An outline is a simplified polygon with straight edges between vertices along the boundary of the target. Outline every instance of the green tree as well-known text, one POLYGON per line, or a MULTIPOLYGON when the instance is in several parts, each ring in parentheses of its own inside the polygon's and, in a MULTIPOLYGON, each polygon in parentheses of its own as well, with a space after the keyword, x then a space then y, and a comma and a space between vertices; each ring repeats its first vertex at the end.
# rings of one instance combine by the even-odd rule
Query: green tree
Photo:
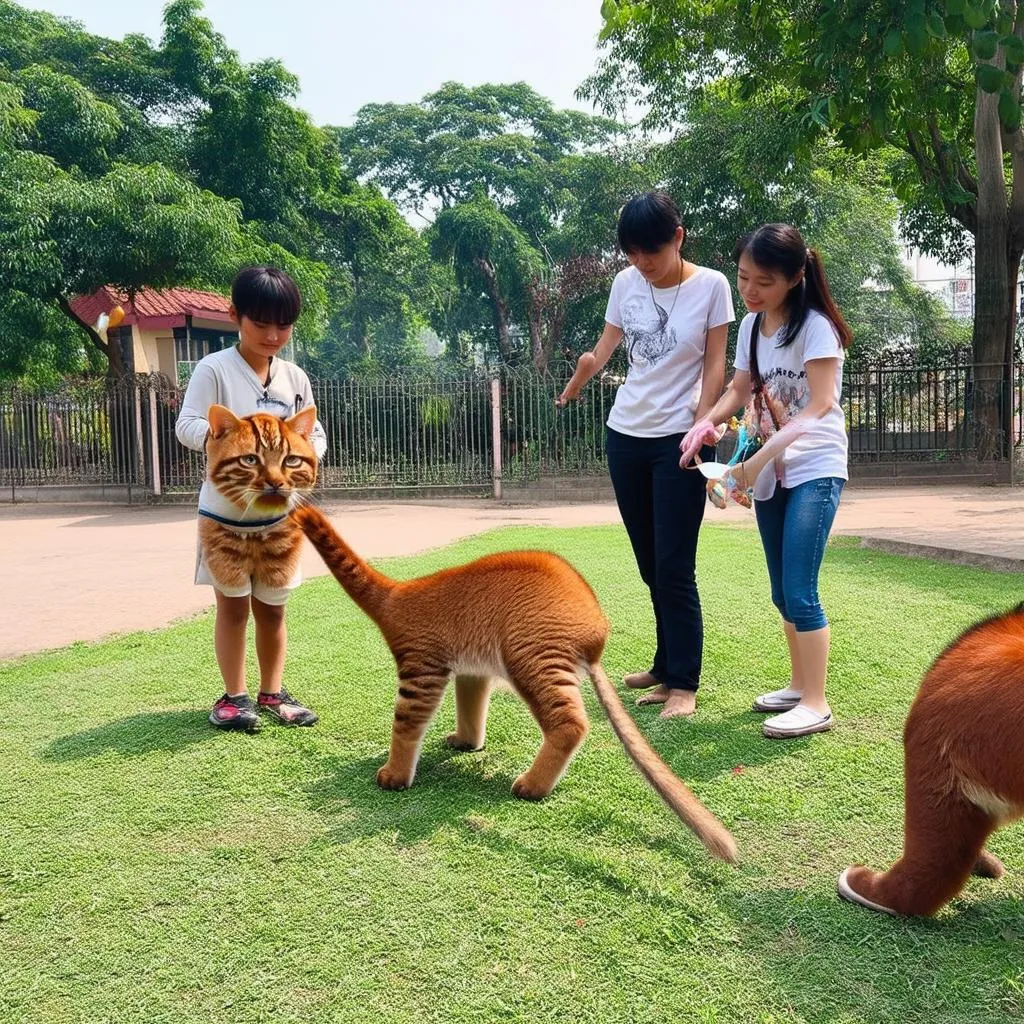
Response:
POLYGON ((332 347, 343 363, 378 354, 368 350, 385 346, 396 360, 421 330, 435 285, 425 244, 375 189, 361 186, 343 169, 334 130, 317 127, 293 103, 297 81, 277 62, 242 63, 204 16, 198 0, 175 0, 166 6, 160 47, 137 35, 118 42, 90 35, 77 24, 0 0, 0 246, 0 310, 8 327, 2 371, 11 376, 50 363, 55 370, 81 364, 83 342, 105 357, 113 374, 123 373, 118 351, 107 351, 93 331, 46 310, 68 311, 71 296, 109 283, 130 292, 145 286, 194 285, 223 290, 240 264, 267 261, 283 266, 299 281, 305 305, 295 338, 311 359, 333 327, 342 332, 332 347))
POLYGON ((976 263, 976 307, 973 342, 980 455, 1004 454, 1010 426, 1010 406, 1003 401, 1014 335, 1017 279, 1024 245, 1024 137, 1021 133, 1020 88, 1024 54, 1024 10, 1013 0, 766 0, 746 4, 731 0, 641 0, 627 3, 605 0, 602 7, 607 55, 585 89, 594 98, 627 95, 650 105, 649 125, 668 126, 684 122, 693 99, 709 84, 728 78, 741 98, 763 96, 801 114, 801 141, 804 145, 829 132, 854 154, 891 146, 907 156, 896 183, 900 197, 912 205, 906 225, 923 229, 918 239, 933 250, 956 240, 960 230, 973 237, 976 263), (946 218, 944 231, 935 217, 941 211, 946 218))
POLYGON ((107 359, 109 372, 116 377, 126 372, 117 346, 107 346, 93 328, 79 324, 70 307, 71 298, 109 284, 129 293, 145 287, 160 287, 183 283, 205 284, 224 280, 242 248, 237 209, 232 203, 202 191, 161 165, 118 165, 101 177, 87 180, 61 169, 51 158, 27 151, 0 153, 0 292, 8 309, 21 309, 22 316, 8 325, 18 339, 17 350, 31 352, 31 336, 40 325, 53 321, 41 309, 27 316, 26 302, 60 309, 107 359))
POLYGON ((356 185, 335 200, 332 209, 317 212, 322 237, 317 251, 322 261, 332 269, 336 302, 317 365, 322 372, 353 368, 393 370, 421 361, 425 356, 419 340, 428 323, 429 312, 445 303, 446 277, 432 261, 425 239, 405 221, 395 206, 373 186, 356 185))
POLYGON ((738 238, 762 222, 783 221, 795 224, 824 257, 833 292, 854 333, 853 360, 872 358, 895 349, 934 347, 934 338, 948 335, 951 324, 939 305, 912 283, 904 267, 895 230, 899 210, 890 182, 893 157, 888 154, 851 155, 826 135, 803 147, 799 146, 800 118, 792 111, 757 97, 740 102, 727 87, 709 87, 691 102, 685 130, 659 151, 655 165, 685 212, 690 231, 688 245, 693 258, 734 276, 732 253, 738 238))
POLYGON ((542 369, 557 350, 580 289, 603 289, 608 275, 581 275, 580 269, 595 262, 579 258, 609 251, 616 209, 638 186, 638 165, 609 148, 623 130, 617 122, 573 111, 559 111, 523 83, 472 87, 448 83, 416 104, 370 104, 359 111, 354 126, 339 131, 339 143, 352 173, 370 178, 404 209, 432 223, 428 236, 433 254, 450 266, 460 292, 434 317, 441 330, 496 353, 504 363, 528 359, 542 369))

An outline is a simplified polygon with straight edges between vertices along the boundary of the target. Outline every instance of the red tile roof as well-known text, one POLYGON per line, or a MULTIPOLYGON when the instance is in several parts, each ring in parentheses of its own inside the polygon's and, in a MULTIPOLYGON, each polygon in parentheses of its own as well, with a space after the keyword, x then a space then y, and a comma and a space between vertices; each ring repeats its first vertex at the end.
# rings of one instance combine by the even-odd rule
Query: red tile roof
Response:
POLYGON ((130 302, 126 295, 109 286, 104 286, 91 295, 81 296, 71 300, 71 308, 80 321, 89 325, 94 324, 101 313, 109 313, 114 306, 121 305, 125 312, 124 325, 138 324, 142 330, 185 326, 187 316, 227 324, 233 323, 228 314, 230 301, 222 294, 183 288, 157 289, 143 289, 136 293, 134 302, 130 302))

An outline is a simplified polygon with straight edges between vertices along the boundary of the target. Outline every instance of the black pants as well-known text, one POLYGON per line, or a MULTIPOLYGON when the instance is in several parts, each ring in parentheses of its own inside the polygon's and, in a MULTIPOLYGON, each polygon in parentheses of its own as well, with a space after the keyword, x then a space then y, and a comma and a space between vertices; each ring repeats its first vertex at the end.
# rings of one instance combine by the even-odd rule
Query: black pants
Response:
MULTIPOLYGON (((697 690, 702 665, 703 625, 695 572, 697 542, 706 502, 705 478, 696 470, 679 468, 679 445, 683 434, 652 438, 629 436, 607 428, 607 460, 616 499, 634 553, 641 578, 650 590, 656 621, 656 649, 650 673, 666 687, 697 690)), ((706 446, 700 452, 702 460, 714 460, 714 449, 706 446)))

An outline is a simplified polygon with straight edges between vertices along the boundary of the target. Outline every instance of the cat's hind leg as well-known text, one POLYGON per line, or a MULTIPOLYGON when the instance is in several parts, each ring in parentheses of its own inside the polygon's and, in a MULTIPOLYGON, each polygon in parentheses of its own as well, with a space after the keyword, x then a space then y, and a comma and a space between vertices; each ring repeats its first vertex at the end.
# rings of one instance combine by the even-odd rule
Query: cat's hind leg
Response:
POLYGON ((486 724, 491 688, 490 679, 485 676, 458 675, 455 680, 456 730, 446 736, 445 743, 454 749, 468 751, 481 749, 485 746, 486 732, 486 724))
POLYGON ((521 799, 538 800, 549 795, 567 768, 570 761, 589 731, 589 725, 576 674, 570 670, 549 669, 539 676, 533 675, 525 686, 519 681, 524 678, 515 672, 511 672, 513 684, 527 703, 543 734, 543 742, 530 768, 516 779, 512 788, 513 795, 521 799))
POLYGON ((447 671, 406 670, 399 666, 399 681, 389 758, 376 774, 377 782, 383 789, 396 790, 408 788, 413 781, 425 732, 440 703, 449 679, 447 671))

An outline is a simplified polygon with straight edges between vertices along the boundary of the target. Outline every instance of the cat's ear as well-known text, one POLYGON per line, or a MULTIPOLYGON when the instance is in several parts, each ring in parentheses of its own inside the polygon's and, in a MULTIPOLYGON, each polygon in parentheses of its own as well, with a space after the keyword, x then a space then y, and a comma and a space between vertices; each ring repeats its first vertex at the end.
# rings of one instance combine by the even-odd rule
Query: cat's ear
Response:
POLYGON ((207 416, 213 438, 219 438, 231 430, 241 426, 241 420, 227 408, 218 404, 210 405, 207 416))
POLYGON ((316 407, 312 405, 306 407, 285 421, 287 426, 293 431, 308 440, 316 424, 316 407))

